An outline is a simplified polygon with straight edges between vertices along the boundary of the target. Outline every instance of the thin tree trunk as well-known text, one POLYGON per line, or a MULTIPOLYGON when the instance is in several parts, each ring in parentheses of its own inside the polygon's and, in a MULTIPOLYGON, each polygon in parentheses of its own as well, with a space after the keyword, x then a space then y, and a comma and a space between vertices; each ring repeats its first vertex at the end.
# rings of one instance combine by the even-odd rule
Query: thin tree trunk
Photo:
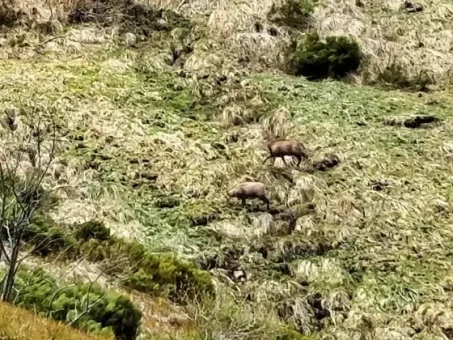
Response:
POLYGON ((11 300, 11 296, 13 288, 15 281, 17 262, 19 254, 19 245, 16 245, 13 249, 10 260, 8 271, 2 288, 3 292, 1 297, 2 301, 8 302, 11 300))

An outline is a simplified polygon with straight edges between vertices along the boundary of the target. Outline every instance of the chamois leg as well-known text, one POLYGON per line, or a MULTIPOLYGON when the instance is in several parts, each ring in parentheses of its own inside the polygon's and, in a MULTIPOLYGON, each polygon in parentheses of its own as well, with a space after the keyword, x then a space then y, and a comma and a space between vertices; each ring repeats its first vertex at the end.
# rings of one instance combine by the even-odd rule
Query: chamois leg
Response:
POLYGON ((302 157, 300 156, 296 156, 297 161, 298 159, 297 167, 300 167, 300 164, 302 160, 302 157))
POLYGON ((281 160, 282 159, 284 164, 285 164, 286 167, 287 165, 286 161, 284 157, 285 156, 281 156, 281 160))
POLYGON ((262 164, 265 164, 267 160, 271 159, 272 157, 273 159, 272 155, 270 155, 266 157, 262 164))
POLYGON ((265 198, 262 198, 263 202, 266 203, 267 209, 268 211, 270 208, 270 201, 267 197, 263 197, 265 198))
POLYGON ((244 198, 240 199, 242 200, 242 208, 245 208, 246 206, 246 199, 244 198))

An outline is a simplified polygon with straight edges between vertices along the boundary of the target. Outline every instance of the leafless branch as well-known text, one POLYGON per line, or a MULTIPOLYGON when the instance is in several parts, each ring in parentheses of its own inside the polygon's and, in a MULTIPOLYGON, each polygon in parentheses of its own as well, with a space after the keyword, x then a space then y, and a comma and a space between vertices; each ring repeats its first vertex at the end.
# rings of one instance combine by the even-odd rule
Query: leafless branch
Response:
POLYGON ((23 236, 30 224, 31 220, 44 201, 48 196, 41 190, 44 179, 48 172, 54 157, 56 146, 56 127, 52 116, 51 121, 52 137, 48 160, 44 160, 43 152, 45 148, 44 142, 45 134, 48 130, 44 131, 42 127, 42 117, 38 114, 35 126, 30 125, 30 129, 24 137, 10 131, 11 140, 10 147, 15 149, 10 150, 7 158, 3 157, 0 167, 0 186, 1 192, 0 197, 1 201, 0 232, 0 255, 6 259, 8 266, 5 278, 1 283, 0 288, 1 296, 4 301, 8 301, 11 297, 16 274, 23 261, 35 250, 48 241, 48 237, 23 257, 19 258, 24 245, 23 236), (27 154, 31 165, 31 169, 25 169, 25 176, 20 172, 24 163, 23 154, 27 154), (8 236, 9 248, 5 248, 5 232, 8 236))
POLYGON ((52 311, 52 306, 55 299, 58 293, 59 293, 66 289, 70 288, 74 286, 74 284, 70 284, 72 285, 65 286, 57 290, 53 295, 50 302, 49 303, 46 314, 48 315, 46 316, 50 316, 50 315, 52 311))
POLYGON ((86 302, 85 309, 74 319, 69 323, 70 326, 74 325, 81 318, 89 312, 95 306, 100 303, 105 296, 106 293, 104 291, 101 295, 97 300, 90 304, 90 296, 93 286, 98 280, 103 273, 103 271, 101 271, 97 277, 92 282, 90 279, 90 283, 86 297, 86 302))
MULTIPOLYGON (((41 248, 47 241, 51 239, 51 236, 46 236, 39 244, 35 246, 18 260, 18 265, 19 265, 25 260, 29 257, 35 252, 41 248)), ((53 240, 47 244, 49 245, 63 239, 62 238, 58 238, 54 240, 53 240)), ((36 238, 32 238, 29 242, 34 241, 32 240, 36 238)))

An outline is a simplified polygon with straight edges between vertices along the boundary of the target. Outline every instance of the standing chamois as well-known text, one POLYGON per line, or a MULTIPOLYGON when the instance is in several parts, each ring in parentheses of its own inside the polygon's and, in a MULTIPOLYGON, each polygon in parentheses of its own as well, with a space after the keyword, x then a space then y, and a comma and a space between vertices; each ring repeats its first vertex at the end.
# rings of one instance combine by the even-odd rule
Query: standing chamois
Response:
POLYGON ((308 154, 307 150, 303 144, 291 139, 277 139, 270 134, 266 132, 265 137, 268 140, 267 145, 270 155, 265 158, 263 165, 267 160, 272 158, 274 164, 276 158, 280 157, 283 161, 286 166, 287 164, 284 157, 289 156, 296 158, 298 161, 297 165, 299 168, 302 158, 308 158, 308 154))
POLYGON ((270 200, 267 191, 266 187, 263 183, 259 182, 244 182, 239 184, 234 188, 228 191, 228 197, 235 197, 242 200, 242 207, 244 208, 246 204, 246 199, 258 198, 259 199, 266 203, 267 208, 269 211, 270 204, 270 200))

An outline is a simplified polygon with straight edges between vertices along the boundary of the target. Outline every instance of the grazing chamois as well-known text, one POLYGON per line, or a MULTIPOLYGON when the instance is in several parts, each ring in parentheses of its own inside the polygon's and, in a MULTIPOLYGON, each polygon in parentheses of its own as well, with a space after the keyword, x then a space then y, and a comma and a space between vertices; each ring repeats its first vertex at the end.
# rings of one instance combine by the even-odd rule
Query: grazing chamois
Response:
POLYGON ((276 139, 268 134, 265 134, 268 140, 267 145, 270 155, 264 160, 263 164, 269 159, 273 158, 273 163, 275 163, 275 158, 280 157, 283 161, 286 166, 287 164, 284 157, 289 156, 296 158, 298 161, 297 165, 299 168, 302 158, 308 158, 308 154, 307 150, 303 144, 291 139, 276 139))
POLYGON ((266 186, 260 182, 244 182, 239 184, 234 188, 228 191, 228 197, 235 197, 242 200, 242 207, 244 208, 246 204, 246 199, 250 199, 257 198, 263 201, 266 204, 268 211, 270 206, 270 200, 268 195, 266 186))

